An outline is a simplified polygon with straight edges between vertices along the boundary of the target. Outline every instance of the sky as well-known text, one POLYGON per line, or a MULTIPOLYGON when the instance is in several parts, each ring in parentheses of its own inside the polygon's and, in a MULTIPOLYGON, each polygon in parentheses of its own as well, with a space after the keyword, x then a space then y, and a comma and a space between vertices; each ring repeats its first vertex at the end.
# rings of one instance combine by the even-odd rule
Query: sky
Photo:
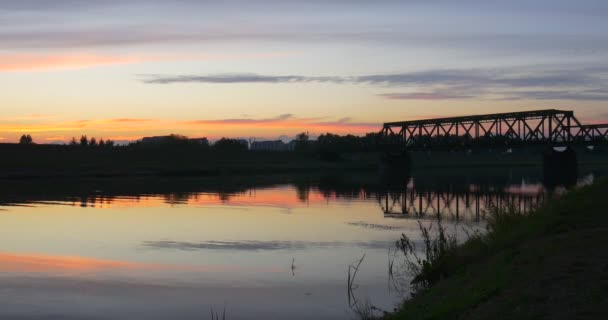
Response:
POLYGON ((177 133, 192 137, 235 137, 265 139, 288 138, 307 130, 312 136, 327 132, 361 134, 380 131, 383 122, 451 116, 554 108, 575 111, 575 116, 584 123, 608 123, 608 2, 604 0, 514 0, 508 1, 476 0, 306 0, 229 0, 225 1, 95 0, 0 0, 0 142, 15 142, 23 134, 31 134, 36 143, 59 143, 84 134, 119 141, 135 140, 147 136, 177 133))

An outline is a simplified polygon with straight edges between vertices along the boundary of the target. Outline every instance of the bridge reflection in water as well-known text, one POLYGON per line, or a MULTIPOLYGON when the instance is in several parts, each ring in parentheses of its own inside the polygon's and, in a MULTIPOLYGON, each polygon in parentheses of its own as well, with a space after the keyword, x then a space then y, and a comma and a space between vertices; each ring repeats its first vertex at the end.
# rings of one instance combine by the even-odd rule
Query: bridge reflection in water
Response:
POLYGON ((414 188, 407 188, 402 192, 392 191, 382 192, 377 195, 377 201, 385 217, 396 218, 434 218, 439 215, 443 218, 451 220, 459 220, 480 221, 488 210, 495 208, 506 208, 511 207, 521 213, 526 213, 543 203, 547 195, 539 185, 528 186, 522 191, 512 187, 501 190, 480 190, 472 186, 469 190, 418 190, 414 188))
MULTIPOLYGON (((196 206, 217 206, 222 205, 245 206, 268 206, 288 209, 306 207, 313 205, 324 206, 332 202, 347 204, 366 203, 359 208, 369 208, 373 214, 383 214, 385 218, 434 219, 439 215, 446 220, 479 222, 490 209, 510 207, 522 213, 528 212, 568 186, 554 188, 550 185, 542 184, 542 179, 534 169, 516 171, 508 169, 485 169, 480 172, 426 172, 413 177, 393 175, 387 178, 374 175, 338 175, 311 177, 307 176, 279 177, 264 182, 254 181, 248 184, 239 179, 239 184, 204 184, 199 180, 171 180, 172 183, 154 184, 141 181, 98 180, 91 184, 85 181, 80 184, 69 183, 52 185, 41 182, 34 189, 29 182, 11 182, 10 188, 0 190, 0 206, 26 206, 39 204, 76 206, 95 208, 152 207, 189 205, 196 206)), ((594 177, 607 176, 606 170, 583 170, 584 175, 577 183, 591 183, 594 177)))

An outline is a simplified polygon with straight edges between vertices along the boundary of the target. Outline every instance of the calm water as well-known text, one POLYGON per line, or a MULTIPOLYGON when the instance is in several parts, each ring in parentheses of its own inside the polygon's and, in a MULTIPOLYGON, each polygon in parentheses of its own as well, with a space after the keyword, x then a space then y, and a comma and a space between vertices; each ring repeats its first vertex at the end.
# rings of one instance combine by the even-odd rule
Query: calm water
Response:
MULTIPOLYGON (((494 205, 513 205, 523 210, 536 206, 550 196, 540 184, 518 176, 510 176, 498 183, 472 183, 467 180, 446 184, 441 178, 433 177, 430 184, 421 179, 386 186, 372 179, 373 183, 338 178, 269 182, 213 191, 214 187, 195 188, 193 183, 177 192, 163 191, 171 186, 149 186, 133 191, 129 185, 118 189, 95 189, 90 186, 45 188, 29 196, 16 187, 4 192, 0 215, 0 318, 32 319, 209 319, 210 308, 220 311, 225 307, 228 319, 288 318, 293 319, 352 319, 353 315, 348 300, 347 279, 349 265, 365 254, 352 294, 357 301, 369 301, 381 309, 390 310, 409 292, 395 289, 395 281, 388 275, 389 251, 403 232, 419 240, 417 218, 428 222, 439 212, 449 228, 482 227, 484 209, 494 205)), ((589 182, 594 178, 588 174, 582 180, 589 182)))

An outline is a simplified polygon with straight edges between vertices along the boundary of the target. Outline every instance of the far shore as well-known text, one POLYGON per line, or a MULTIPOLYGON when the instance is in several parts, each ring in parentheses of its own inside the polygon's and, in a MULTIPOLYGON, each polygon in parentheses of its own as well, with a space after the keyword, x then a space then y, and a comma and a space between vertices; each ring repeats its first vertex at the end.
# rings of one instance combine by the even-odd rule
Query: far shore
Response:
MULTIPOLYGON (((195 177, 243 175, 355 172, 376 173, 380 171, 383 153, 378 152, 339 153, 335 152, 301 151, 276 152, 243 150, 228 152, 222 152, 205 149, 189 148, 141 148, 117 147, 102 149, 86 149, 70 146, 0 144, 0 179, 29 179, 143 177, 195 177)), ((412 170, 426 170, 460 168, 475 168, 542 167, 541 151, 537 149, 524 149, 520 150, 480 150, 472 152, 454 151, 410 152, 412 170)), ((600 166, 608 164, 608 153, 604 150, 593 152, 583 149, 577 151, 579 165, 600 166)))

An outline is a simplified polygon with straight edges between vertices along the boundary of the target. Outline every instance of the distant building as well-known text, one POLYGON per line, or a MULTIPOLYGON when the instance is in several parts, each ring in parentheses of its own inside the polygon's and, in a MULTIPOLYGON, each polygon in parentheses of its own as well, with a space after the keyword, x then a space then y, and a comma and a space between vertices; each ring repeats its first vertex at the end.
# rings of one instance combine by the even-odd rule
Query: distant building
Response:
POLYGON ((154 136, 152 137, 146 137, 142 138, 141 143, 147 145, 153 145, 169 143, 171 140, 171 136, 154 136))
POLYGON ((146 137, 142 138, 141 143, 144 145, 155 145, 168 144, 183 143, 187 142, 192 144, 196 144, 204 146, 209 146, 209 142, 207 138, 188 138, 184 136, 178 135, 168 135, 166 136, 158 136, 146 137))
POLYGON ((239 143, 243 145, 248 149, 249 149, 249 142, 245 139, 236 139, 239 143))
POLYGON ((295 146, 295 142, 293 141, 286 143, 280 140, 275 140, 273 141, 255 141, 251 143, 251 150, 258 151, 293 151, 295 146))
POLYGON ((187 140, 192 143, 197 144, 204 146, 209 146, 209 142, 207 138, 191 138, 187 140))

